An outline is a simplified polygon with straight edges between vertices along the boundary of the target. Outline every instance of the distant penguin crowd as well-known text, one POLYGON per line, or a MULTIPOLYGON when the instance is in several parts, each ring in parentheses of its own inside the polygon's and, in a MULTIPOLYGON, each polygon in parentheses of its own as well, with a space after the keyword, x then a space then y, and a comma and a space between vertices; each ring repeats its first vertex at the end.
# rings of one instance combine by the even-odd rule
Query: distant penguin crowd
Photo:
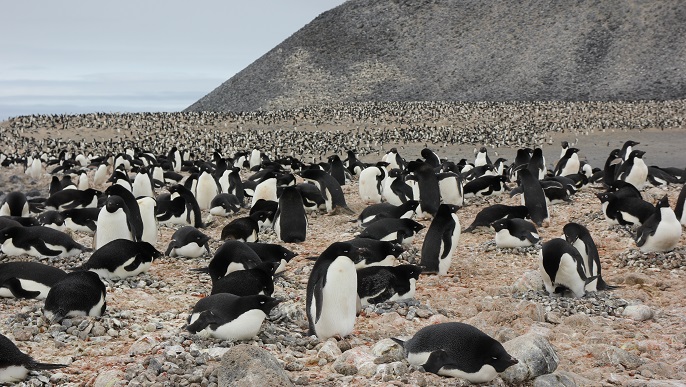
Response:
MULTIPOLYGON (((579 190, 598 190, 596 211, 611 225, 626 227, 633 236, 636 248, 643 254, 665 253, 679 246, 686 217, 684 211, 686 172, 682 169, 647 165, 638 141, 626 141, 621 149, 612 150, 603 168, 592 168, 580 155, 583 151, 563 141, 559 161, 548 166, 539 147, 517 149, 510 164, 503 158, 491 158, 485 146, 475 150, 474 158, 443 158, 426 146, 417 159, 406 159, 397 146, 366 163, 355 149, 337 149, 341 152, 312 161, 263 149, 279 150, 275 144, 223 154, 219 139, 201 143, 210 158, 184 149, 179 142, 170 148, 158 148, 151 138, 134 147, 111 139, 108 153, 94 153, 95 145, 83 142, 66 150, 60 141, 46 140, 25 159, 4 153, 2 164, 6 167, 21 166, 31 178, 51 180, 39 196, 17 191, 7 193, 0 207, 0 296, 35 299, 43 304, 43 317, 52 324, 70 316, 100 316, 107 313, 106 286, 150 270, 162 256, 184 259, 210 258, 208 265, 194 269, 212 281, 207 296, 185 307, 190 313, 185 329, 201 337, 240 341, 254 338, 282 300, 273 297, 275 277, 289 271, 289 263, 298 256, 288 247, 311 239, 312 212, 348 219, 357 228, 355 237, 332 241, 314 258, 303 298, 309 334, 323 340, 354 335, 360 311, 366 305, 414 298, 427 275, 451 276, 462 234, 476 232, 492 233, 496 248, 517 249, 538 248, 538 266, 544 284, 540 291, 556 296, 585 297, 594 292, 616 289, 601 276, 604 259, 586 225, 574 222, 563 225, 564 236, 545 240, 538 231, 555 223, 552 206, 573 202, 579 190), (645 188, 669 184, 683 185, 679 197, 671 201, 667 195, 652 203, 645 194, 645 188), (215 226, 211 217, 227 217, 228 223, 218 233, 221 246, 212 252, 209 233, 215 226), (49 265, 56 257, 79 257, 81 264, 67 269, 49 265), (346 185, 367 207, 357 214, 346 202, 346 185), (459 217, 461 207, 481 206, 469 226, 459 217), (501 195, 519 196, 518 205, 490 204, 501 195), (260 237, 272 229, 280 243, 262 243, 260 237), (170 240, 159 240, 161 226, 175 230, 170 240), (417 239, 422 241, 414 256, 408 253, 417 239), (76 241, 73 236, 92 241, 85 245, 76 241)), ((458 321, 421 328, 410 340, 397 340, 409 362, 436 374, 481 383, 493 380, 500 372, 518 363, 497 341, 476 328, 458 321)), ((30 371, 60 368, 61 364, 39 363, 19 350, 5 335, 0 340, 0 383, 23 380, 30 371)))

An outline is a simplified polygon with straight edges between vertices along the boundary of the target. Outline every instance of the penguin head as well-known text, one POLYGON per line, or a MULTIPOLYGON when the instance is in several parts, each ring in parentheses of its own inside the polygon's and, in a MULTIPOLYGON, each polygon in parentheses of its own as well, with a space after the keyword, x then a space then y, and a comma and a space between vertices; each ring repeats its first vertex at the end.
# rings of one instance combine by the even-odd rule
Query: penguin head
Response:
POLYGON ((502 219, 495 221, 490 224, 495 230, 497 232, 501 230, 506 229, 509 222, 509 220, 507 219, 502 219))
POLYGON ((23 230, 23 226, 13 226, 1 230, 0 233, 0 242, 4 243, 7 239, 13 238, 18 234, 22 228, 23 230))
POLYGON ((398 257, 406 250, 399 244, 388 241, 389 242, 384 244, 384 254, 385 256, 392 255, 397 258, 398 257))
POLYGON ((287 249, 280 246, 281 247, 282 247, 282 250, 279 255, 280 255, 280 259, 282 259, 288 262, 293 258, 299 254, 287 249))
POLYGON ((603 203, 607 202, 613 199, 616 196, 612 193, 608 192, 605 192, 601 193, 597 193, 596 195, 599 200, 603 203))
POLYGON ((124 208, 125 204, 122 198, 118 196, 114 195, 108 197, 105 205, 106 209, 109 213, 113 213, 119 210, 124 208))
POLYGON ((668 197, 669 196, 665 195, 656 203, 656 208, 660 209, 661 208, 668 208, 670 207, 668 197))
POLYGON ((267 315, 269 315, 271 310, 279 304, 281 300, 268 296, 264 295, 256 295, 252 296, 245 296, 241 298, 249 298, 248 300, 252 305, 255 309, 259 309, 263 311, 267 315))
POLYGON ((574 222, 566 224, 563 228, 564 238, 571 244, 574 244, 581 235, 583 226, 574 222))
POLYGON ((632 151, 629 156, 630 160, 632 158, 642 158, 643 156, 646 152, 641 150, 632 150, 632 151))
POLYGON ((401 271, 399 272, 403 273, 403 278, 411 279, 412 278, 416 280, 418 279, 422 271, 422 267, 417 265, 407 264, 402 264, 404 265, 400 265, 396 266, 396 270, 401 271))
POLYGON ((141 253, 154 259, 158 258, 162 256, 162 253, 159 251, 151 244, 149 242, 141 241, 142 242, 137 242, 138 244, 139 254, 141 253))
POLYGON ((511 366, 518 364, 518 360, 509 354, 502 345, 501 343, 487 336, 490 340, 490 345, 485 346, 484 359, 483 358, 484 364, 489 364, 499 373, 504 371, 511 366))

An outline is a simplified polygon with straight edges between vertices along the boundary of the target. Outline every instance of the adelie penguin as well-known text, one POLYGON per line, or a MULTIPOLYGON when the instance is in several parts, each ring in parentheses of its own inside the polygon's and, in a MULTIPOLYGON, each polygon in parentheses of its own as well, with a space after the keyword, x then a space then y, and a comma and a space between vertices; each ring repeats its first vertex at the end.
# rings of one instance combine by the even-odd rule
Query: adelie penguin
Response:
POLYGON ((517 364, 518 360, 511 356, 499 342, 473 326, 458 322, 450 322, 426 326, 421 329, 409 340, 404 341, 392 338, 403 347, 406 358, 410 364, 423 367, 425 371, 439 375, 464 379, 472 383, 484 383, 495 379, 499 373, 504 371, 511 366, 517 364))
POLYGON ((629 155, 628 159, 618 168, 617 172, 616 179, 624 181, 633 185, 639 190, 647 184, 648 172, 648 168, 642 158, 645 153, 644 151, 637 150, 633 150, 629 155))
POLYGON ((69 230, 84 232, 91 234, 95 233, 97 226, 97 221, 100 210, 99 208, 77 208, 73 209, 67 210, 61 212, 65 228, 69 230))
POLYGON ((328 247, 319 257, 315 263, 310 274, 307 285, 306 310, 309 326, 309 335, 315 335, 322 341, 334 336, 343 337, 352 333, 356 317, 358 297, 357 292, 357 273, 355 267, 355 262, 358 256, 355 247, 348 243, 340 242, 335 242, 328 247))
POLYGON ((533 222, 539 227, 549 221, 549 213, 545 194, 540 182, 536 177, 532 176, 531 172, 527 169, 524 169, 519 172, 520 183, 523 190, 523 201, 528 211, 528 215, 533 222))
POLYGON ((304 179, 317 185, 325 200, 327 213, 331 213, 335 210, 339 209, 351 214, 352 212, 346 203, 343 191, 338 181, 325 171, 313 169, 308 169, 300 172, 299 175, 304 179))
POLYGON ((544 243, 539 254, 539 272, 541 273, 546 291, 551 295, 559 296, 571 292, 574 296, 579 298, 584 296, 586 292, 586 285, 596 280, 596 277, 589 277, 586 272, 583 257, 575 247, 564 239, 559 238, 555 238, 544 243))
POLYGON ((274 291, 274 278, 275 270, 279 264, 272 262, 262 262, 253 268, 249 269, 231 272, 225 276, 213 281, 211 294, 224 293, 228 293, 240 296, 244 296, 261 294, 271 296, 274 291))
POLYGON ((209 210, 210 214, 220 216, 229 216, 238 212, 241 208, 241 204, 239 200, 235 195, 227 193, 220 193, 213 198, 210 204, 210 208, 209 210))
POLYGON ((657 252, 665 252, 673 250, 678 244, 681 238, 682 231, 681 225, 674 212, 670 207, 667 194, 657 203, 653 214, 638 228, 635 240, 636 244, 642 253, 657 252))
POLYGON ((563 232, 566 240, 579 251, 584 260, 584 268, 587 275, 598 279, 588 283, 585 287, 586 291, 609 290, 615 289, 617 287, 608 285, 601 276, 601 267, 599 255, 597 248, 587 228, 580 224, 574 222, 566 224, 563 228, 563 232))
POLYGON ((507 219, 518 218, 523 219, 528 216, 528 209, 524 206, 512 206, 500 204, 494 204, 479 211, 471 225, 462 232, 471 232, 478 227, 489 227, 494 222, 501 219, 507 219))
POLYGON ((415 235, 425 227, 423 225, 411 219, 407 219, 383 218, 373 223, 363 230, 358 236, 358 238, 367 238, 384 241, 393 241, 403 245, 410 245, 414 239, 415 235))
POLYGON ((530 222, 523 219, 514 218, 512 219, 504 219, 493 222, 491 226, 496 230, 495 239, 496 246, 503 248, 509 248, 528 247, 533 245, 538 242, 540 238, 534 225, 530 222))
POLYGON ((386 167, 388 163, 381 162, 374 165, 370 166, 361 171, 358 180, 358 189, 360 197, 364 203, 381 203, 382 199, 383 183, 387 175, 386 167))
POLYGON ((445 204, 441 204, 438 209, 435 216, 430 225, 423 242, 421 253, 421 265, 426 273, 437 273, 440 275, 447 275, 452 259, 453 254, 457 246, 461 231, 461 227, 456 212, 459 208, 458 206, 445 204))
POLYGON ((601 202, 601 207, 606 219, 610 224, 631 225, 639 225, 645 222, 653 215, 655 208, 653 205, 639 197, 629 196, 631 197, 618 197, 613 193, 606 192, 595 194, 601 202))
POLYGON ((27 262, 18 261, 14 262, 0 263, 0 297, 7 297, 37 299, 45 299, 51 287, 65 276, 67 273, 60 269, 55 267, 36 262, 27 262))
POLYGON ((414 298, 416 290, 416 283, 422 270, 419 266, 407 264, 396 266, 375 266, 363 268, 357 271, 357 290, 361 306, 389 301, 394 301, 414 298))
POLYGON ((30 371, 40 371, 57 369, 67 367, 67 365, 52 363, 42 363, 35 360, 29 355, 23 352, 9 339, 0 333, 0 384, 13 383, 23 381, 28 375, 30 371))
POLYGON ((384 218, 410 219, 414 216, 415 211, 419 204, 419 201, 411 200, 397 206, 389 203, 380 203, 371 205, 365 208, 357 218, 357 222, 359 226, 366 227, 375 221, 384 218))
POLYGON ((418 198, 415 198, 421 203, 417 210, 417 217, 428 219, 434 216, 440 204, 440 189, 438 179, 434 171, 434 169, 430 164, 423 162, 413 162, 408 165, 408 169, 413 172, 416 179, 419 192, 418 198))
POLYGON ((225 242, 218 248, 206 269, 198 269, 195 271, 208 272, 214 281, 234 271, 248 269, 256 267, 261 261, 257 253, 243 242, 231 240, 225 242))
POLYGON ((0 207, 0 216, 17 216, 26 217, 30 215, 29 205, 25 193, 14 191, 7 194, 3 203, 0 207))
POLYGON ((48 227, 38 226, 27 227, 17 226, 2 229, 0 232, 0 245, 3 253, 9 256, 13 256, 26 254, 36 257, 70 257, 91 250, 75 241, 68 235, 62 232, 48 227))
POLYGON ((121 197, 117 196, 111 196, 107 198, 105 206, 100 210, 97 221, 98 227, 94 235, 94 248, 97 249, 116 239, 121 239, 136 240, 136 231, 134 221, 129 207, 121 197))
POLYGON ((101 278, 108 279, 121 279, 137 275, 148 270, 152 263, 153 259, 158 258, 162 255, 154 246, 147 242, 135 242, 125 239, 117 239, 110 242, 96 250, 85 263, 73 270, 89 270, 98 274, 101 278))
POLYGON ((205 252, 210 255, 210 250, 208 242, 210 238, 199 230, 192 226, 184 226, 175 231, 165 253, 165 256, 174 257, 178 256, 182 257, 195 258, 202 256, 205 252))
POLYGON ((187 330, 202 337, 210 337, 225 340, 249 340, 258 334, 263 321, 273 308, 277 306, 280 300, 264 295, 238 296, 227 293, 217 293, 199 300, 194 307, 188 320, 187 330))
POLYGON ((279 199, 279 203, 274 220, 274 228, 277 238, 287 243, 297 243, 306 241, 308 222, 303 203, 302 198, 297 188, 293 186, 289 186, 284 189, 279 199))
POLYGON ((567 149, 564 156, 558 162, 554 170, 553 175, 558 176, 564 176, 579 173, 580 167, 580 161, 578 155, 579 149, 571 147, 567 149))
MULTIPOLYGON (((258 211, 249 216, 238 218, 233 220, 222 229, 220 240, 237 240, 245 242, 256 242, 259 238, 259 232, 262 224, 272 213, 268 211, 258 211)), ((301 201, 299 205, 303 205, 301 201)))
POLYGON ((366 267, 377 266, 394 266, 399 256, 405 251, 400 244, 389 241, 382 241, 366 238, 356 238, 344 242, 351 244, 358 249, 357 252, 358 258, 355 266, 358 270, 366 267))
POLYGON ((83 316, 101 316, 104 312, 106 308, 106 288, 97 273, 90 271, 76 271, 68 274, 52 286, 45 300, 45 304, 43 310, 43 314, 46 319, 52 323, 59 322, 66 317, 83 316))

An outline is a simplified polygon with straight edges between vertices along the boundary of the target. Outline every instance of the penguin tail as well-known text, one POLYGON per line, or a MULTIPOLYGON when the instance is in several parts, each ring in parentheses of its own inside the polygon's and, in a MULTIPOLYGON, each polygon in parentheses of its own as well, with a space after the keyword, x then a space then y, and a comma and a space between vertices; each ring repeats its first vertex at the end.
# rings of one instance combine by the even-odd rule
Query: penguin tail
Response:
POLYGON ((311 257, 307 257, 304 259, 311 261, 315 261, 320 257, 316 256, 309 256, 311 257))
POLYGON ((166 250, 164 254, 164 256, 170 256, 170 254, 172 251, 174 247, 173 247, 171 243, 170 244, 166 250))
POLYGON ((62 368, 67 367, 67 365, 55 363, 45 363, 35 362, 36 361, 29 363, 27 368, 31 370, 37 371, 42 370, 50 370, 62 368))
POLYGON ((394 341, 394 342, 398 344, 402 347, 404 347, 404 345, 405 341, 395 338, 391 337, 390 339, 394 341))
POLYGON ((462 231, 464 233, 471 233, 476 227, 472 225, 471 225, 462 231))
POLYGON ((190 271, 194 272, 205 273, 209 273, 209 268, 207 267, 203 267, 205 268, 198 268, 190 269, 190 271))
POLYGON ((602 278, 602 277, 599 276, 598 278, 597 287, 598 290, 614 290, 620 288, 620 286, 616 286, 607 284, 602 278))

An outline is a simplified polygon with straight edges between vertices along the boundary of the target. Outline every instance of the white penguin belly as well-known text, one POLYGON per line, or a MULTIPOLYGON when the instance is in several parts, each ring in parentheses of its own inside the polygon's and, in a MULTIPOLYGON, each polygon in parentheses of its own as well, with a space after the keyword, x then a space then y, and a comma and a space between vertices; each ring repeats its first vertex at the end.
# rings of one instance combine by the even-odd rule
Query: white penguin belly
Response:
POLYGON ((213 331, 208 327, 202 331, 208 331, 210 336, 224 340, 248 340, 257 335, 266 316, 266 314, 261 310, 257 309, 253 309, 245 312, 231 322, 223 324, 213 331))
POLYGON ((195 242, 191 242, 184 246, 172 249, 176 256, 180 256, 184 257, 195 258, 202 256, 206 250, 204 246, 202 246, 195 242))
POLYGON ((29 370, 24 366, 11 365, 6 368, 0 371, 0 383, 4 384, 5 383, 12 383, 22 381, 28 376, 29 370))
MULTIPOLYGON (((575 297, 582 297, 585 293, 585 282, 578 273, 576 263, 570 254, 563 254, 560 259, 560 263, 553 283, 551 284, 552 290, 548 289, 549 293, 553 293, 556 286, 561 285, 569 289, 573 293, 575 297)), ((544 284, 546 282, 545 279, 548 276, 544 276, 544 284)))
MULTIPOLYGON (((19 279, 20 284, 21 288, 27 291, 36 291, 40 292, 38 296, 35 297, 35 299, 45 299, 51 287, 45 285, 41 283, 26 279, 19 279)), ((8 288, 2 287, 0 290, 0 297, 14 298, 14 296, 8 288)))
MULTIPOLYGON (((357 300, 357 274, 354 265, 348 257, 338 257, 332 262, 327 271, 326 278, 326 284, 322 290, 322 308, 319 320, 314 324, 317 335, 320 339, 326 339, 333 336, 338 335, 342 337, 349 335, 353 331, 356 314, 357 300)), ((311 316, 316 319, 316 313, 311 316)), ((314 299, 312 305, 316 304, 314 299)))
POLYGON ((408 299, 414 298, 416 291, 416 281, 413 277, 409 279, 410 285, 410 290, 407 292, 402 294, 396 293, 388 300, 390 301, 394 301, 408 299))
POLYGON ((452 178, 450 179, 444 179, 439 182, 439 187, 441 198, 443 203, 448 204, 452 204, 461 206, 464 205, 464 199, 461 194, 461 190, 458 186, 457 181, 452 178))
POLYGON ((122 239, 133 240, 132 234, 127 225, 128 225, 126 215, 123 210, 119 209, 114 213, 108 213, 105 207, 100 212, 97 222, 96 247, 99 248, 112 241, 118 239, 122 239))
POLYGON ((521 240, 518 238, 511 235, 507 229, 502 229, 495 234, 495 242, 498 247, 504 248, 508 248, 527 247, 533 244, 527 239, 521 240))
POLYGON ((480 370, 474 373, 469 373, 456 369, 447 369, 443 367, 437 371, 437 375, 459 378, 467 380, 472 383, 482 383, 487 382, 493 380, 497 376, 497 372, 493 366, 485 364, 480 368, 480 370))
MULTIPOLYGON (((100 300, 88 311, 87 316, 101 316, 102 312, 102 308, 105 303, 105 296, 101 294, 100 300)), ((69 316, 69 315, 70 314, 66 315, 69 316)))
POLYGON ((659 223, 654 235, 648 237, 643 246, 640 247, 640 251, 645 253, 648 252, 664 252, 672 250, 678 245, 682 232, 680 223, 677 221, 676 216, 671 217, 674 219, 665 219, 663 210, 663 218, 660 223, 659 223))
POLYGON ((42 257, 42 255, 32 246, 29 247, 28 251, 24 249, 16 247, 13 243, 12 238, 8 238, 2 245, 2 252, 9 256, 13 256, 24 255, 24 254, 36 257, 42 257))
POLYGON ((210 208, 210 204, 213 198, 218 194, 218 190, 215 182, 212 176, 206 173, 204 173, 199 177, 197 186, 196 199, 198 203, 200 210, 206 210, 210 208))
POLYGON ((635 225, 639 225, 641 224, 640 220, 636 217, 626 212, 620 211, 620 213, 625 222, 629 222, 635 225))
POLYGON ((219 206, 215 206, 215 207, 210 208, 210 214, 217 216, 229 216, 229 214, 223 207, 219 206))
POLYGON ((64 222, 65 228, 70 230, 89 233, 90 234, 94 233, 91 229, 86 226, 83 226, 76 223, 70 218, 66 218, 64 222))
POLYGON ((638 158, 634 158, 634 164, 624 179, 627 183, 631 184, 639 190, 646 185, 648 173, 648 169, 644 162, 638 158))

